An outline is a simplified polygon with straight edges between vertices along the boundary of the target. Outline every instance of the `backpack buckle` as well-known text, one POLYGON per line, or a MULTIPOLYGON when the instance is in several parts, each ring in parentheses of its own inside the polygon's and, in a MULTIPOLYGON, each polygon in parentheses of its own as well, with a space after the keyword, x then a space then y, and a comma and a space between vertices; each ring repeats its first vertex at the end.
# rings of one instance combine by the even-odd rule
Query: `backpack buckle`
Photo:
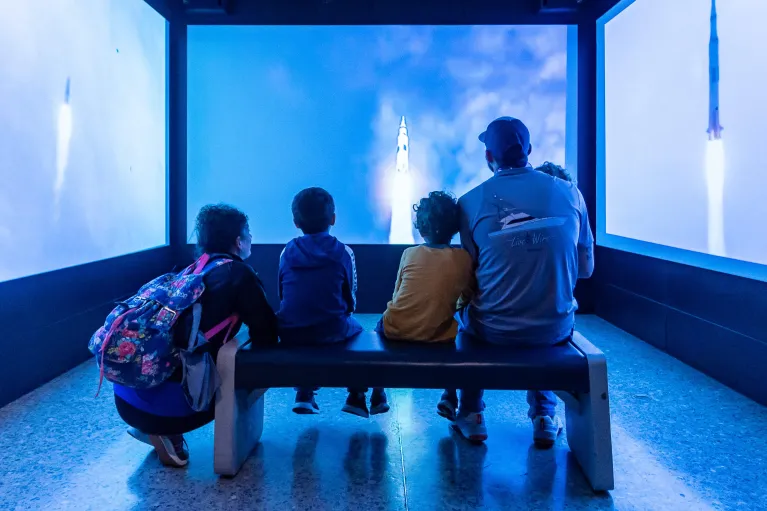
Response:
POLYGON ((166 315, 170 315, 170 322, 176 321, 175 320, 178 313, 175 311, 171 309, 166 306, 163 306, 161 310, 162 315, 162 319, 164 319, 166 315))

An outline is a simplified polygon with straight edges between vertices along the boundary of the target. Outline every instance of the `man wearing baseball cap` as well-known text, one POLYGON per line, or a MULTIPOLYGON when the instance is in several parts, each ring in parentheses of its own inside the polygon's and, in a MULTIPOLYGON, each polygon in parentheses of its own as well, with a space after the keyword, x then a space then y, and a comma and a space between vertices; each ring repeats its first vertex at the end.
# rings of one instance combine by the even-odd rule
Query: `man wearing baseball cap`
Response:
MULTIPOLYGON (((573 293, 577 279, 590 277, 594 267, 593 240, 584 199, 575 184, 534 170, 527 162, 532 150, 529 131, 520 120, 510 117, 500 117, 492 122, 478 138, 486 146, 485 157, 493 176, 458 199, 461 210, 461 242, 474 261, 478 291, 470 304, 460 311, 461 330, 485 342, 523 347, 550 345, 566 342, 572 334, 577 306, 573 293)), ((453 427, 471 441, 483 441, 488 437, 483 414, 483 391, 479 389, 462 389, 459 403, 456 391, 446 391, 438 407, 439 414, 454 420, 453 427)), ((555 414, 556 399, 552 391, 528 391, 529 416, 533 423, 535 445, 546 448, 554 444, 562 426, 555 414)))

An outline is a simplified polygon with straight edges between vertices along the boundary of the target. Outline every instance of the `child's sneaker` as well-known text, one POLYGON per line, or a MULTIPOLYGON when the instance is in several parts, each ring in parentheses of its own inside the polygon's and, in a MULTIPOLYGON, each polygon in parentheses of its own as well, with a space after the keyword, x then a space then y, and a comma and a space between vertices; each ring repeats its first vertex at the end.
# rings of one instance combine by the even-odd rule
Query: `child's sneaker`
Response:
POLYGON ((369 418, 369 411, 368 411, 365 393, 355 392, 349 392, 346 402, 342 409, 343 412, 349 413, 364 418, 369 418))
POLYGON ((535 446, 542 449, 548 449, 553 446, 562 430, 562 424, 559 417, 539 416, 532 419, 534 431, 533 437, 535 446))
POLYGON ((440 401, 437 407, 437 413, 441 416, 447 419, 452 422, 456 420, 456 413, 458 406, 457 397, 446 392, 442 396, 440 401))
POLYGON ((371 396, 370 405, 370 415, 376 415, 385 413, 390 410, 390 406, 388 405, 386 393, 383 389, 374 389, 371 396))
POLYGON ((475 443, 481 443, 487 440, 488 435, 486 426, 484 420, 483 413, 477 413, 459 414, 451 425, 452 429, 458 432, 469 441, 475 443))
POLYGON ((297 414, 320 414, 319 407, 316 402, 315 397, 315 392, 299 390, 296 394, 295 402, 292 411, 297 414))

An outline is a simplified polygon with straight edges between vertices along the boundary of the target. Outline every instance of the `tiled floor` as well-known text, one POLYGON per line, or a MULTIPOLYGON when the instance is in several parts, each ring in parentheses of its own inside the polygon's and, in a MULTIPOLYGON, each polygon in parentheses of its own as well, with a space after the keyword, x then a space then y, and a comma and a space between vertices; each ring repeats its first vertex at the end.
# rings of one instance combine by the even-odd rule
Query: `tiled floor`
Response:
POLYGON ((289 390, 270 390, 266 397, 266 424, 261 444, 236 479, 220 479, 212 473, 212 426, 187 435, 193 459, 186 470, 163 469, 149 448, 126 435, 107 391, 94 400, 98 377, 93 363, 84 364, 0 411, 0 509, 160 510, 336 510, 595 509, 648 510, 767 509, 767 410, 595 317, 581 317, 577 328, 607 353, 610 375, 616 490, 609 494, 593 495, 562 438, 551 452, 530 449, 530 433, 523 393, 489 392, 487 418, 491 436, 485 447, 474 447, 450 435, 446 423, 433 412, 439 391, 391 390, 392 412, 368 421, 340 413, 344 392, 333 388, 320 391, 321 416, 299 416, 289 413, 293 396, 289 390))

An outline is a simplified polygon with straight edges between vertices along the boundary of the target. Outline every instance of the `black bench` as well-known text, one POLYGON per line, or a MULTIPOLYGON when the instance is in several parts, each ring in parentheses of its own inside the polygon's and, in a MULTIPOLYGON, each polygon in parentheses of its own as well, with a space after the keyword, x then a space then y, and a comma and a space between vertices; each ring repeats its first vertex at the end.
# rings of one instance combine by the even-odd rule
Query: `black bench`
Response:
POLYGON ((466 386, 502 390, 553 390, 566 404, 568 443, 595 491, 613 489, 613 475, 606 365, 604 354, 576 332, 571 342, 557 346, 520 350, 478 343, 469 337, 459 336, 454 345, 431 345, 386 341, 374 332, 364 332, 347 343, 325 346, 249 348, 246 331, 242 333, 220 351, 217 364, 222 381, 216 407, 214 468, 217 474, 234 476, 260 438, 263 425, 263 395, 267 388, 305 386, 336 387, 374 387, 440 389, 466 386))

